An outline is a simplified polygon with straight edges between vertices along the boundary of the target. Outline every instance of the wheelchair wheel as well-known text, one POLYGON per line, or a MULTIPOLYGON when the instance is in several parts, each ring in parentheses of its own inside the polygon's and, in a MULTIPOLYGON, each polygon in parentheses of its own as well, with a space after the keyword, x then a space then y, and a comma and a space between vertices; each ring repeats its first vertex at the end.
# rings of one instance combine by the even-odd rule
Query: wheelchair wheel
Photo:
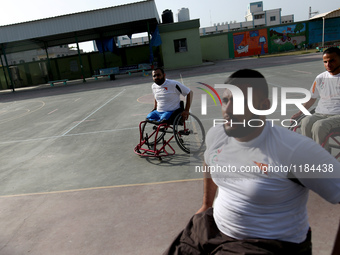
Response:
POLYGON ((194 115, 190 113, 188 120, 184 121, 181 115, 182 114, 178 114, 175 119, 173 125, 173 130, 175 139, 177 143, 182 150, 187 153, 195 153, 199 152, 202 148, 204 144, 205 138, 205 132, 202 124, 198 118, 194 115))
POLYGON ((142 135, 142 139, 145 140, 145 143, 151 150, 155 143, 155 138, 156 140, 156 144, 160 143, 164 137, 166 132, 165 128, 161 128, 158 133, 157 138, 156 137, 157 125, 148 122, 144 122, 142 125, 141 129, 142 135))

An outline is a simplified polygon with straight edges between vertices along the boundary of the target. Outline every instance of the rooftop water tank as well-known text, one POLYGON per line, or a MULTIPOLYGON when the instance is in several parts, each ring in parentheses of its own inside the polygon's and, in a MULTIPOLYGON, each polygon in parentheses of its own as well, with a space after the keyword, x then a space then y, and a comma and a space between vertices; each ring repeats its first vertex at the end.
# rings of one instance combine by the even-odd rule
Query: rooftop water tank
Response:
POLYGON ((186 21, 190 20, 189 9, 187 8, 182 8, 178 10, 178 22, 186 21))
POLYGON ((162 23, 164 24, 168 23, 172 23, 174 22, 173 18, 173 14, 171 10, 167 9, 163 11, 162 16, 162 23))

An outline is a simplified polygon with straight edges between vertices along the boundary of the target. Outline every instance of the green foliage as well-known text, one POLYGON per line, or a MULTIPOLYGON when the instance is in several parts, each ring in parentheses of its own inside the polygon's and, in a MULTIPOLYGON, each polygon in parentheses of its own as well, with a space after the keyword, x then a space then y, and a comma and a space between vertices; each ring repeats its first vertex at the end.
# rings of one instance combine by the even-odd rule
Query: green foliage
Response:
POLYGON ((295 46, 290 42, 286 42, 286 43, 282 45, 278 44, 272 43, 272 48, 271 46, 272 53, 286 51, 294 50, 295 48, 295 46))
POLYGON ((275 40, 280 38, 282 38, 277 35, 275 34, 271 36, 270 39, 275 40))
POLYGON ((298 23, 295 28, 294 30, 295 34, 297 32, 301 33, 299 32, 304 28, 304 24, 302 23, 298 23))

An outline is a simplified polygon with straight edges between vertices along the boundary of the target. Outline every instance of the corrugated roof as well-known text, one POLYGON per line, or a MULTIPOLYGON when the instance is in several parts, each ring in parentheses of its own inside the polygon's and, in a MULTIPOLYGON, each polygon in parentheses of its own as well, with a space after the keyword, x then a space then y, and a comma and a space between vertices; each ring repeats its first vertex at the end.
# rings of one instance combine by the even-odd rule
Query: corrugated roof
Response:
POLYGON ((22 41, 58 35, 73 33, 94 29, 98 29, 108 27, 118 26, 122 24, 131 23, 146 20, 156 20, 159 24, 159 18, 156 6, 153 0, 148 0, 124 5, 70 14, 49 18, 27 22, 3 26, 0 27, 0 43, 5 43, 22 41))
MULTIPOLYGON (((118 5, 107 7, 95 9, 70 13, 54 16, 43 18, 32 20, 25 21, 21 22, 12 23, 3 25, 0 25, 0 27, 4 27, 9 26, 16 25, 33 22, 50 19, 54 19, 55 18, 67 16, 79 14, 90 12, 97 11, 114 8, 120 7, 122 6, 133 5, 139 2, 133 2, 135 3, 130 3, 118 5)), ((143 1, 147 1, 149 0, 145 0, 143 1)))
POLYGON ((332 10, 332 11, 316 15, 311 18, 310 19, 310 20, 314 19, 325 18, 330 18, 339 17, 340 15, 340 8, 338 9, 332 10))

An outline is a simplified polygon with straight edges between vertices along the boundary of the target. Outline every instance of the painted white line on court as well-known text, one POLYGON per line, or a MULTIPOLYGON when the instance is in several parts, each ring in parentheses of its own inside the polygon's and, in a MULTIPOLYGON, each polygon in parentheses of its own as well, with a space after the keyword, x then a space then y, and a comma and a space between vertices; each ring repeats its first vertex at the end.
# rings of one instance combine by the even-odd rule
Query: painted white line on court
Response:
POLYGON ((276 84, 270 83, 267 84, 270 85, 274 87, 278 87, 282 88, 284 87, 276 84))
POLYGON ((69 137, 74 136, 85 135, 94 134, 107 133, 121 131, 131 130, 135 129, 139 129, 139 127, 132 127, 130 128, 125 128, 109 130, 96 131, 90 132, 81 133, 71 134, 64 135, 64 137, 69 137))
POLYGON ((66 132, 61 136, 63 136, 67 135, 70 132, 75 128, 78 126, 94 114, 101 109, 111 102, 113 100, 123 93, 126 89, 125 89, 119 93, 115 96, 109 100, 101 106, 98 108, 96 110, 86 117, 81 121, 66 132))
POLYGON ((131 130, 140 128, 138 127, 131 127, 129 128, 125 128, 108 130, 96 131, 81 133, 72 134, 68 134, 61 136, 56 136, 37 138, 32 139, 16 140, 10 141, 0 142, 0 145, 5 144, 17 143, 26 142, 32 142, 45 140, 56 139, 64 137, 68 137, 84 135, 96 134, 105 133, 115 132, 131 130))
POLYGON ((59 109, 56 109, 52 111, 47 114, 49 115, 57 111, 59 109))
POLYGON ((292 71, 306 74, 313 74, 310 72, 297 70, 294 70, 292 71))
POLYGON ((177 180, 167 181, 157 182, 145 183, 129 184, 125 184, 109 186, 95 187, 66 190, 54 191, 41 192, 33 193, 27 193, 8 195, 4 195, 0 196, 0 198, 6 198, 23 197, 27 196, 44 195, 60 194, 67 193, 75 192, 92 191, 109 189, 122 188, 140 187, 153 185, 174 184, 189 182, 192 182, 203 181, 203 178, 199 178, 195 179, 187 179, 177 180))
POLYGON ((5 144, 17 143, 26 142, 33 142, 45 140, 54 139, 60 138, 62 136, 52 136, 50 137, 35 138, 31 139, 17 140, 10 141, 0 142, 0 145, 5 144))

